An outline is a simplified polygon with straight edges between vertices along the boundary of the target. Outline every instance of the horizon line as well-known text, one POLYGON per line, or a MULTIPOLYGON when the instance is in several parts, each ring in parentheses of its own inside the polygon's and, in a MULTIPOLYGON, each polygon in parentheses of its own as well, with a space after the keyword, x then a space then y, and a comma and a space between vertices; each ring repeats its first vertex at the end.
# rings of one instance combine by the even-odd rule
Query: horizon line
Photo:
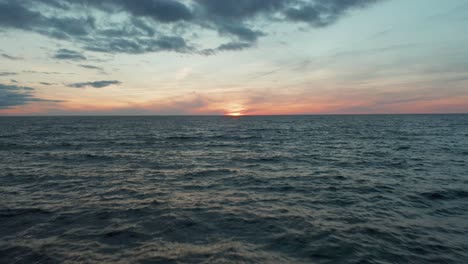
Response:
POLYGON ((296 116, 367 116, 402 115, 468 115, 468 113, 458 112, 453 113, 338 113, 316 114, 276 114, 254 115, 242 115, 236 116, 220 114, 195 115, 191 114, 179 114, 169 115, 147 114, 143 114, 139 115, 135 114, 95 114, 83 115, 77 114, 63 115, 0 115, 0 119, 2 117, 227 117, 231 118, 254 117, 272 117, 279 116, 277 117, 296 116))

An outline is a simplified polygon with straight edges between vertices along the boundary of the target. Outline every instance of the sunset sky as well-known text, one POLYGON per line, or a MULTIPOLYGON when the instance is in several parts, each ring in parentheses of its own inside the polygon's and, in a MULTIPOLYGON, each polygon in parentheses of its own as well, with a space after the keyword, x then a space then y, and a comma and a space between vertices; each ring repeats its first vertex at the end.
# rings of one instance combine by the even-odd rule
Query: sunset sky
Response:
POLYGON ((189 0, 0 0, 0 115, 184 115, 239 114, 243 115, 294 114, 463 113, 468 113, 468 0, 189 0))

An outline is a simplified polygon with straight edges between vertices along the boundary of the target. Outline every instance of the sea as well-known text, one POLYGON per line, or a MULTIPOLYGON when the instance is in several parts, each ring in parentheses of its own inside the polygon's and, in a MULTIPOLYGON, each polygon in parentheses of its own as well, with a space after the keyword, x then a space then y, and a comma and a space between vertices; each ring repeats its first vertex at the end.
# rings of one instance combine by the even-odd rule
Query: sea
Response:
POLYGON ((0 117, 0 263, 380 263, 468 263, 468 115, 363 115, 203 117, 0 117))

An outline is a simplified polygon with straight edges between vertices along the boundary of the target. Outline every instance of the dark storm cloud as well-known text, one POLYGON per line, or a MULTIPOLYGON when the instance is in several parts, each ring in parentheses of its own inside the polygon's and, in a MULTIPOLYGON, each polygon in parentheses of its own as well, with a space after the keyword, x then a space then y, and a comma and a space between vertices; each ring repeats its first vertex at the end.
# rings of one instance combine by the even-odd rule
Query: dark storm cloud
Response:
POLYGON ((258 39, 267 34, 263 25, 267 23, 302 23, 314 27, 324 27, 332 24, 345 15, 349 10, 367 7, 370 4, 385 0, 186 0, 77 0, 0 0, 0 29, 19 29, 39 33, 50 37, 72 41, 87 50, 110 53, 125 53, 136 54, 150 52, 170 51, 182 53, 213 53, 217 51, 240 50, 254 46, 258 39), (207 47, 201 43, 196 43, 196 34, 199 30, 216 32, 221 39, 228 43, 242 43, 242 45, 227 44, 222 47, 207 47), (119 19, 109 19, 114 15, 119 14, 119 19))
POLYGON ((71 50, 65 49, 61 49, 56 52, 56 53, 53 57, 53 58, 63 60, 86 60, 86 57, 82 54, 79 52, 71 50))
POLYGON ((105 81, 86 82, 78 83, 73 83, 68 85, 68 87, 77 88, 93 87, 94 88, 102 88, 113 85, 120 85, 121 83, 120 81, 112 80, 107 80, 105 81))
POLYGON ((51 100, 39 98, 35 97, 33 93, 35 88, 17 86, 15 85, 8 85, 0 84, 0 109, 8 109, 17 106, 25 105, 32 102, 63 102, 59 100, 51 100))

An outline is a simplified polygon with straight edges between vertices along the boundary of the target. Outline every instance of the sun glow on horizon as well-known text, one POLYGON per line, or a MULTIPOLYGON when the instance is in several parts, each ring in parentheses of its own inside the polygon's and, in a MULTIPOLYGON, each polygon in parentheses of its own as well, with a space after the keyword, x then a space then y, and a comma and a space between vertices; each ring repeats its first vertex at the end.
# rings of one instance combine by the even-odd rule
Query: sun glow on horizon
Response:
POLYGON ((242 105, 238 103, 232 103, 234 104, 230 104, 227 108, 224 115, 234 117, 239 117, 244 115, 245 107, 242 105))
POLYGON ((228 113, 225 115, 233 117, 238 117, 243 116, 243 114, 239 112, 231 112, 233 113, 228 113))

